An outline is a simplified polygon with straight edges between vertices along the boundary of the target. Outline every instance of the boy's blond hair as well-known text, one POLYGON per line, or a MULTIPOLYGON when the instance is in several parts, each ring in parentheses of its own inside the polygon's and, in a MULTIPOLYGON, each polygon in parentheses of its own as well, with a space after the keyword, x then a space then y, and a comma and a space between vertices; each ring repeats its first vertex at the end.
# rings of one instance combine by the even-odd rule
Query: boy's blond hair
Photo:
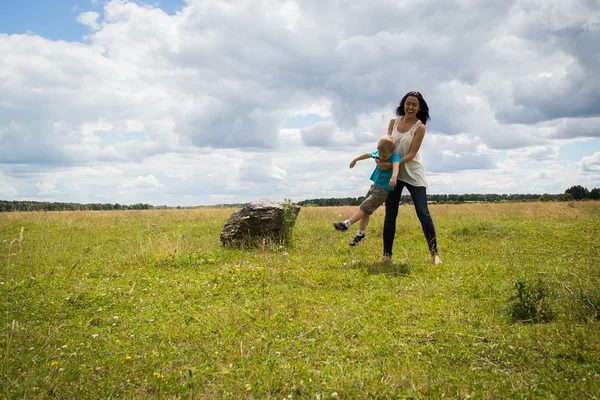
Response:
POLYGON ((391 153, 395 152, 395 141, 393 137, 388 135, 386 135, 381 137, 378 141, 378 143, 377 148, 378 152, 391 153))

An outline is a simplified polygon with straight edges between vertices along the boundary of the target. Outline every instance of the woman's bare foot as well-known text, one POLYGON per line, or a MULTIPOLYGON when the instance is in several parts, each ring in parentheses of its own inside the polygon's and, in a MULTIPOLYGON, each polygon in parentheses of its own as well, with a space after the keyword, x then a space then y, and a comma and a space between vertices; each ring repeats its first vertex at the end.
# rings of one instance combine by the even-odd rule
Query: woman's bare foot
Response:
POLYGON ((384 255, 380 257, 379 262, 380 263, 391 263, 392 261, 392 256, 388 254, 384 254, 384 255))
POLYGON ((441 265, 442 263, 441 259, 440 258, 437 254, 433 254, 432 259, 433 264, 436 265, 441 265))

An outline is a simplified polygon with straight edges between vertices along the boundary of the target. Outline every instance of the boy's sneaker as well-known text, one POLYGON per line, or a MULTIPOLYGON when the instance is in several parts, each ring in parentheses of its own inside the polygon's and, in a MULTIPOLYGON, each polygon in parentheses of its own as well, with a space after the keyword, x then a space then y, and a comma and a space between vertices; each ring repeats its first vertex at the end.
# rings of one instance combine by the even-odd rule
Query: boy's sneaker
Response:
POLYGON ((348 229, 348 227, 343 223, 345 222, 334 222, 333 225, 336 230, 341 231, 347 231, 348 229))
POLYGON ((366 235, 359 235, 357 234, 349 244, 350 246, 354 246, 358 244, 366 239, 366 235))

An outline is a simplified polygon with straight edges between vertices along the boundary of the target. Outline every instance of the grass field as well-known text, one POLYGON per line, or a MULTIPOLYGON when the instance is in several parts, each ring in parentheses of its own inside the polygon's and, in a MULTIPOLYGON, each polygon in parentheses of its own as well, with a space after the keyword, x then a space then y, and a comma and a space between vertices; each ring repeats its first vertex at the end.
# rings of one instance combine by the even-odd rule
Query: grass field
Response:
POLYGON ((373 215, 367 240, 355 248, 347 246, 355 232, 337 233, 330 224, 351 214, 355 207, 302 208, 290 247, 267 244, 256 250, 221 249, 218 235, 233 209, 92 212, 0 213, 0 293, 2 298, 1 367, 1 396, 11 399, 203 398, 461 398, 505 399, 510 398, 600 398, 600 202, 431 205, 443 266, 432 267, 424 238, 412 206, 400 206, 393 265, 377 265, 382 245, 383 209, 373 215))

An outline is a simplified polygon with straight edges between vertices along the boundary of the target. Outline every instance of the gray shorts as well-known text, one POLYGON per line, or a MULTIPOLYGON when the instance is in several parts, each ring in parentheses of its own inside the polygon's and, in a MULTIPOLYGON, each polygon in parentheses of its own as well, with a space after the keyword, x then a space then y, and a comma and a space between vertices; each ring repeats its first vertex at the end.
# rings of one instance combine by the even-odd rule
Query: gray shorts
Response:
POLYGON ((360 206, 360 208, 365 214, 370 215, 379 207, 385 202, 389 194, 389 190, 373 185, 372 184, 364 200, 360 206))

